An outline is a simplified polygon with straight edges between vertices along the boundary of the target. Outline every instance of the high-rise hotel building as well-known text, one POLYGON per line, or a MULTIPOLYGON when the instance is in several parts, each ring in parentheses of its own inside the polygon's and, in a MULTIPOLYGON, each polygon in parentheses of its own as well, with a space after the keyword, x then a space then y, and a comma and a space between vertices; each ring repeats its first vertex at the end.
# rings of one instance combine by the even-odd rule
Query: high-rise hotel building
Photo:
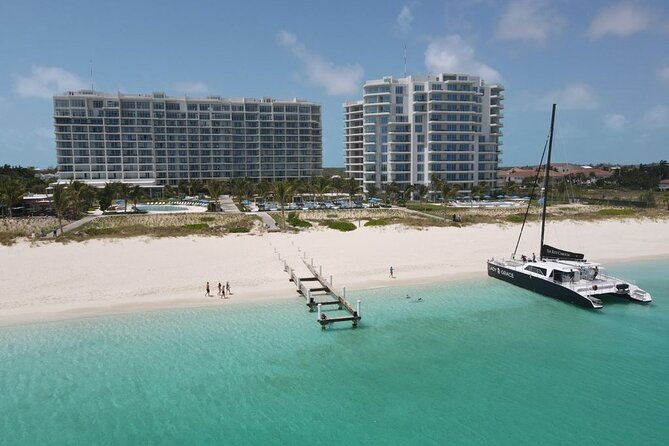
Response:
POLYGON ((403 78, 386 77, 364 83, 363 100, 346 102, 344 108, 345 166, 347 175, 359 180, 365 189, 372 184, 379 188, 388 183, 430 185, 433 174, 468 191, 475 184, 481 184, 489 188, 496 188, 496 172, 499 161, 502 131, 503 89, 502 85, 487 85, 480 77, 458 74, 442 74, 435 76, 411 76, 403 78))
POLYGON ((147 186, 177 185, 180 180, 226 179, 236 177, 244 177, 254 180, 304 178, 322 175, 322 159, 321 107, 317 104, 301 100, 249 99, 227 99, 215 96, 203 98, 171 97, 159 92, 148 95, 126 94, 109 94, 93 91, 76 91, 53 97, 58 172, 61 180, 79 180, 95 185, 120 181, 147 186))

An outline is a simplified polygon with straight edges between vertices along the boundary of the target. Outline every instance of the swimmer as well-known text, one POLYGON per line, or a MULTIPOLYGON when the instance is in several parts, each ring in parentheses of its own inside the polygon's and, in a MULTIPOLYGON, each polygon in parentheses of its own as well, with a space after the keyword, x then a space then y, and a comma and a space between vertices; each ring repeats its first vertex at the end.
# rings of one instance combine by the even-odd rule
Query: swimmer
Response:
POLYGON ((419 297, 417 300, 418 302, 422 302, 423 300, 423 299, 419 297))
POLYGON ((410 299, 411 297, 408 293, 405 297, 406 299, 410 299))

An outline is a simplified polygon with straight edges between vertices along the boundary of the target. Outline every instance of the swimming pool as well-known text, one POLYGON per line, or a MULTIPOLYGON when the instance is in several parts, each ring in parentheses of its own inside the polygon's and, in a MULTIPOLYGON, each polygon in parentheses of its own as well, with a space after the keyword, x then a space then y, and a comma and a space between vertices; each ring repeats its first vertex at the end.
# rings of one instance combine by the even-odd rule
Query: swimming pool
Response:
POLYGON ((137 209, 148 212, 183 212, 187 211, 187 207, 168 205, 154 205, 138 204, 137 209))

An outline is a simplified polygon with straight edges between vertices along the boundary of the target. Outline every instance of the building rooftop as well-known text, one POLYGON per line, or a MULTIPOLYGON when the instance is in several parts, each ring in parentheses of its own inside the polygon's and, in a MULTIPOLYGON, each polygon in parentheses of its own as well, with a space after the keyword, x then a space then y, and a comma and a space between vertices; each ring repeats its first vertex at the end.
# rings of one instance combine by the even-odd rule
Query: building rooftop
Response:
POLYGON ((227 98, 222 96, 212 95, 204 97, 188 96, 169 96, 162 92, 154 92, 149 94, 133 93, 110 93, 93 90, 77 90, 75 91, 68 91, 61 95, 55 95, 54 98, 66 98, 69 96, 90 96, 94 97, 107 98, 112 96, 121 99, 160 99, 178 101, 210 101, 233 102, 256 103, 267 103, 282 102, 301 103, 315 105, 319 104, 301 98, 283 99, 277 99, 269 97, 255 98, 248 97, 234 98, 227 98))

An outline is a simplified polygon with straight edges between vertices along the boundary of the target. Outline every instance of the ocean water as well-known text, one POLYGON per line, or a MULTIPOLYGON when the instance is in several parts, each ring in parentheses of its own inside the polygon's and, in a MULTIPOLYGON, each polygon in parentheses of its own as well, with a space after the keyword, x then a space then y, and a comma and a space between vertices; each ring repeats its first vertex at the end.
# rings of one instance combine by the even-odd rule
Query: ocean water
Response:
POLYGON ((586 445, 665 445, 669 439, 669 300, 668 261, 620 265, 609 269, 652 291, 655 302, 647 306, 626 302, 608 303, 602 311, 589 311, 546 298, 491 279, 348 293, 363 300, 361 326, 354 330, 345 324, 322 332, 300 298, 289 301, 104 317, 0 329, 0 445, 121 444, 329 445, 342 444, 421 445, 431 444, 586 445))

